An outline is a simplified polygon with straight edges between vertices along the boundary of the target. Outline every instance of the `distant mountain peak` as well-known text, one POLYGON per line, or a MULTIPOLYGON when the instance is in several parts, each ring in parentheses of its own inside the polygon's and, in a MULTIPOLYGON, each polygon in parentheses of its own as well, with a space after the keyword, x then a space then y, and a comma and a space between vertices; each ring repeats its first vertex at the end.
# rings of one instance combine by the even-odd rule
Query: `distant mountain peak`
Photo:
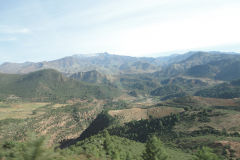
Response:
POLYGON ((102 52, 104 53, 99 53, 85 54, 76 54, 72 56, 74 57, 95 57, 102 56, 106 56, 111 55, 107 52, 102 52))

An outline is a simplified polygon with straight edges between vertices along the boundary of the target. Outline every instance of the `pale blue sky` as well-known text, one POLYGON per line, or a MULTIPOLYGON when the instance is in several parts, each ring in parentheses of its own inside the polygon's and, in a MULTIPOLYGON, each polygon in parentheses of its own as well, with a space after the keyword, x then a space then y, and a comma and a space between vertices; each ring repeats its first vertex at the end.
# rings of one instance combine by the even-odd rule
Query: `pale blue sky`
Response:
POLYGON ((50 60, 72 55, 77 54, 107 52, 117 54, 135 56, 163 56, 172 53, 180 53, 191 50, 210 50, 231 51, 240 52, 240 23, 239 19, 240 15, 240 0, 120 0, 116 1, 110 0, 0 0, 0 62, 9 61, 14 62, 50 60))

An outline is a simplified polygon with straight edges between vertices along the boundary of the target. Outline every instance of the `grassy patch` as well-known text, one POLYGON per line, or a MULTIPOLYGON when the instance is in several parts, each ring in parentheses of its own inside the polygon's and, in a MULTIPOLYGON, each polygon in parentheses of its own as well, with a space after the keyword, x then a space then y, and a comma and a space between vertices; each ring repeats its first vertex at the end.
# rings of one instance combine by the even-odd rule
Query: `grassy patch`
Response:
POLYGON ((1 103, 0 106, 0 120, 10 118, 19 118, 23 119, 25 118, 32 117, 32 116, 37 114, 38 113, 34 114, 34 112, 33 111, 40 108, 45 106, 49 104, 50 103, 34 103, 28 102, 30 103, 19 102, 21 103, 1 103))

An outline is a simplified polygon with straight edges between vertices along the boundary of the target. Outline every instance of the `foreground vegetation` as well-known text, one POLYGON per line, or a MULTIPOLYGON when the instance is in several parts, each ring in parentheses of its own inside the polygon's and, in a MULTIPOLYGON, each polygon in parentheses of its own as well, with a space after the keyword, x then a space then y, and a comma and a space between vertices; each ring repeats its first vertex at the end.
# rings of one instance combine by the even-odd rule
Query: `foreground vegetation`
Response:
POLYGON ((0 159, 18 160, 39 159, 63 159, 84 159, 105 159, 122 160, 131 159, 148 160, 152 159, 169 160, 181 159, 186 160, 199 159, 197 160, 211 159, 215 160, 236 158, 236 150, 230 145, 225 145, 220 142, 224 141, 233 142, 240 142, 240 134, 226 130, 218 130, 206 125, 206 124, 210 124, 212 117, 218 117, 222 112, 203 109, 197 110, 196 109, 190 110, 158 118, 154 118, 150 117, 149 119, 137 121, 131 121, 121 125, 116 119, 107 114, 109 112, 102 112, 97 117, 81 135, 79 138, 70 140, 72 142, 61 142, 61 145, 51 142, 51 137, 46 138, 42 136, 33 136, 26 134, 21 141, 12 140, 2 141, 0 149, 0 159), (205 127, 199 128, 190 132, 182 125, 192 125, 205 124, 205 127))
POLYGON ((167 147, 155 136, 150 137, 146 144, 144 144, 126 139, 114 136, 110 136, 107 131, 102 132, 102 133, 87 139, 76 144, 72 146, 67 149, 59 150, 52 147, 48 147, 46 142, 46 138, 42 137, 28 137, 29 139, 24 142, 18 142, 8 141, 1 144, 0 153, 0 159, 15 160, 43 160, 41 159, 50 160, 64 160, 71 159, 75 160, 84 159, 94 159, 129 160, 133 159, 146 160, 156 160, 193 159, 200 160, 205 159, 216 160, 220 158, 217 155, 213 153, 211 149, 206 147, 200 148, 193 155, 181 152, 179 150, 167 147))

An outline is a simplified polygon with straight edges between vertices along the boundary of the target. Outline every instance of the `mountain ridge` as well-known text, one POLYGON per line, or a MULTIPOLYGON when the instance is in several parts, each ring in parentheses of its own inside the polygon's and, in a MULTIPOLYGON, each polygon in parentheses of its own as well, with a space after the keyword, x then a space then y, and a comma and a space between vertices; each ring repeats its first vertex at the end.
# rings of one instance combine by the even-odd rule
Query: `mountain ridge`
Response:
MULTIPOLYGON (((214 51, 208 52, 198 51, 194 52, 192 51, 184 54, 153 58, 154 57, 136 57, 116 55, 110 54, 106 52, 87 55, 76 55, 64 57, 63 58, 50 61, 46 61, 34 63, 35 62, 15 63, 11 63, 7 62, 0 65, 0 73, 24 74, 44 69, 54 69, 65 74, 69 76, 75 73, 82 72, 86 72, 90 71, 95 70, 102 74, 108 74, 112 75, 127 74, 148 73, 152 73, 156 72, 155 75, 162 76, 169 76, 186 75, 196 77, 200 76, 201 77, 215 78, 220 80, 228 73, 224 73, 224 68, 220 65, 220 63, 231 70, 233 65, 234 65, 240 61, 240 55, 226 52, 220 52, 214 51), (195 72, 202 69, 203 73, 200 75, 196 75, 195 72), (201 67, 201 65, 208 66, 207 70, 201 67), (214 72, 215 74, 211 74, 214 72)), ((229 76, 228 80, 232 80, 240 77, 233 77, 229 76)), ((240 69, 240 65, 238 68, 240 69)))
POLYGON ((0 81, 0 91, 1 89, 0 97, 4 97, 6 98, 12 95, 23 99, 27 99, 39 101, 64 101, 75 98, 109 98, 115 95, 119 94, 119 92, 116 88, 112 88, 108 86, 92 84, 71 79, 65 76, 61 73, 52 69, 46 69, 22 75, 5 74, 1 74, 0 81))

